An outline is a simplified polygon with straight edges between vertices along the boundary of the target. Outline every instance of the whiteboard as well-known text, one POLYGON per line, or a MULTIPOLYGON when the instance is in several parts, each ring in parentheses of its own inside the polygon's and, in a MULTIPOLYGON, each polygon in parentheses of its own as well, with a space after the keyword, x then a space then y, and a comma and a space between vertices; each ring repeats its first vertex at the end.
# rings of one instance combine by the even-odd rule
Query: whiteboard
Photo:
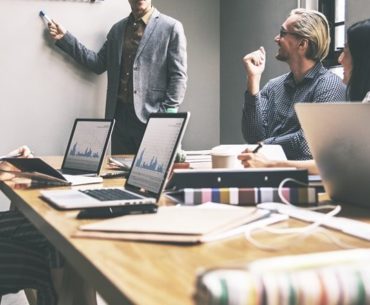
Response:
POLYGON ((62 24, 88 47, 98 51, 106 39, 106 35, 113 24, 129 14, 131 10, 127 1, 119 0, 102 1, 94 3, 78 0, 71 1, 65 0, 0 0, 0 18, 2 25, 0 33, 0 64, 1 98, 0 107, 1 119, 0 123, 1 141, 0 150, 4 153, 22 144, 28 144, 38 155, 63 154, 73 122, 76 117, 104 117, 106 85, 106 74, 96 75, 78 65, 70 58, 57 48, 47 32, 45 24, 38 14, 41 9, 49 16, 62 24))

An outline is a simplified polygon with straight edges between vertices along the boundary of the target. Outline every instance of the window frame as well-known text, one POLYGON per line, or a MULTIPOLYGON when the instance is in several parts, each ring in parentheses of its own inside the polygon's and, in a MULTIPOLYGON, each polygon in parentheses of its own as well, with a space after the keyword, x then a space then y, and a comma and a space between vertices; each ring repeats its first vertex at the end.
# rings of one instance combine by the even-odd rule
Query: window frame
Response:
POLYGON ((336 0, 318 0, 318 11, 322 12, 327 18, 329 23, 330 29, 330 33, 331 41, 328 56, 324 59, 323 64, 327 67, 334 67, 339 65, 338 61, 338 57, 339 57, 345 45, 336 48, 336 29, 339 27, 343 27, 341 35, 344 43, 346 30, 345 23, 346 16, 346 9, 347 1, 343 0, 344 20, 336 20, 336 0))

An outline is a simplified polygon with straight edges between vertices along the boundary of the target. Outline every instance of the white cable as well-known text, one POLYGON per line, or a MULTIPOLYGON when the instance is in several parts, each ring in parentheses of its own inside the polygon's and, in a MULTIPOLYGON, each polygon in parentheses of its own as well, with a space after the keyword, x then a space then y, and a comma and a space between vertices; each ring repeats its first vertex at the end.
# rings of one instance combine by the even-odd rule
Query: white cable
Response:
MULTIPOLYGON (((257 231, 257 229, 245 232, 245 239, 258 248, 264 250, 273 251, 277 251, 285 249, 292 247, 299 241, 303 241, 313 233, 321 234, 338 247, 341 248, 356 248, 357 246, 349 244, 344 242, 340 239, 332 235, 331 232, 326 229, 322 228, 316 228, 315 232, 311 232, 309 235, 305 234, 293 234, 289 236, 286 236, 287 242, 283 244, 279 240, 279 246, 259 242, 256 238, 252 236, 252 233, 257 231), (292 243, 290 239, 295 238, 295 243, 292 243)), ((267 228, 260 228, 261 231, 267 228)))
MULTIPOLYGON (((286 237, 290 240, 293 238, 297 239, 299 242, 303 240, 312 234, 317 232, 324 235, 327 238, 333 243, 339 247, 344 248, 350 248, 354 247, 340 240, 340 239, 330 235, 329 231, 319 227, 326 222, 329 218, 333 217, 339 213, 341 209, 341 205, 326 205, 317 207, 307 208, 309 210, 319 210, 331 208, 332 210, 324 215, 318 220, 308 225, 303 227, 287 228, 273 228, 266 226, 258 229, 272 234, 281 235, 287 235, 286 237)), ((291 240, 288 245, 283 245, 280 247, 275 246, 267 245, 258 241, 252 236, 253 230, 245 232, 245 238, 254 245, 260 249, 276 251, 293 245, 294 243, 291 242, 291 240)), ((307 184, 301 182, 297 180, 291 178, 287 178, 282 181, 279 185, 278 189, 278 193, 281 200, 284 203, 292 209, 305 209, 293 205, 284 197, 282 192, 284 184, 290 181, 292 181, 300 185, 307 187, 307 184)))
POLYGON ((308 185, 307 184, 292 178, 287 178, 283 180, 282 180, 278 187, 278 194, 280 198, 280 200, 284 203, 288 205, 293 205, 283 196, 283 192, 282 194, 284 184, 285 184, 290 181, 295 182, 296 184, 304 186, 304 187, 308 187, 308 185))

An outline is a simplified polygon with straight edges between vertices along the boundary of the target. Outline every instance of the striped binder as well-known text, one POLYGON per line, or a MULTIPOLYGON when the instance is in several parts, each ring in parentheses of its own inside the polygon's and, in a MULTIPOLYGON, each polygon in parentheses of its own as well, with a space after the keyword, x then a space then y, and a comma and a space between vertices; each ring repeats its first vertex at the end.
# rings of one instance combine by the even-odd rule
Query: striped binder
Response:
MULTIPOLYGON (((188 205, 200 204, 207 202, 213 202, 238 205, 253 205, 266 202, 282 202, 282 201, 278 193, 278 188, 264 187, 258 188, 185 188, 181 190, 173 192, 168 192, 167 194, 188 205)), ((317 203, 317 190, 313 187, 291 187, 287 188, 282 188, 282 194, 285 199, 291 203, 297 205, 312 205, 317 203)))
MULTIPOLYGON (((323 253, 324 261, 320 263, 320 254, 297 256, 298 260, 305 259, 306 263, 300 268, 279 268, 280 259, 271 259, 271 263, 262 268, 218 269, 208 270, 199 274, 196 282, 195 305, 253 305, 264 304, 287 305, 299 305, 304 304, 327 305, 332 304, 361 305, 370 304, 370 264, 368 260, 370 251, 365 249, 354 249, 328 253, 323 253), (348 250, 348 255, 344 252, 348 250)), ((295 265, 295 256, 290 256, 288 261, 295 265)), ((261 264, 267 260, 261 260, 261 264)))

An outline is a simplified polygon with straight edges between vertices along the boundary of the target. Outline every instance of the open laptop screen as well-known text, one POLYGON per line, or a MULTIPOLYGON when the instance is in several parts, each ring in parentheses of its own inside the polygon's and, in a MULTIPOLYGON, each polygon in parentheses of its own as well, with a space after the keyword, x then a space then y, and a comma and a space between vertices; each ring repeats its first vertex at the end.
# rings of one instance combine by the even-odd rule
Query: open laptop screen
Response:
POLYGON ((160 194, 170 166, 171 166, 177 150, 177 147, 182 137, 188 117, 188 113, 179 113, 175 114, 160 114, 152 115, 147 123, 146 130, 137 154, 133 162, 126 186, 142 189, 151 193, 160 194))
POLYGON ((326 192, 330 195, 331 199, 346 204, 361 205, 368 208, 370 207, 370 190, 369 186, 370 176, 370 144, 368 140, 370 132, 370 104, 366 103, 346 102, 336 102, 334 103, 296 103, 295 108, 309 146, 320 173, 326 192))
POLYGON ((102 163, 107 145, 109 141, 110 134, 113 127, 113 120, 93 119, 76 119, 73 128, 66 151, 62 166, 62 170, 66 169, 79 170, 89 172, 98 172, 102 163))

